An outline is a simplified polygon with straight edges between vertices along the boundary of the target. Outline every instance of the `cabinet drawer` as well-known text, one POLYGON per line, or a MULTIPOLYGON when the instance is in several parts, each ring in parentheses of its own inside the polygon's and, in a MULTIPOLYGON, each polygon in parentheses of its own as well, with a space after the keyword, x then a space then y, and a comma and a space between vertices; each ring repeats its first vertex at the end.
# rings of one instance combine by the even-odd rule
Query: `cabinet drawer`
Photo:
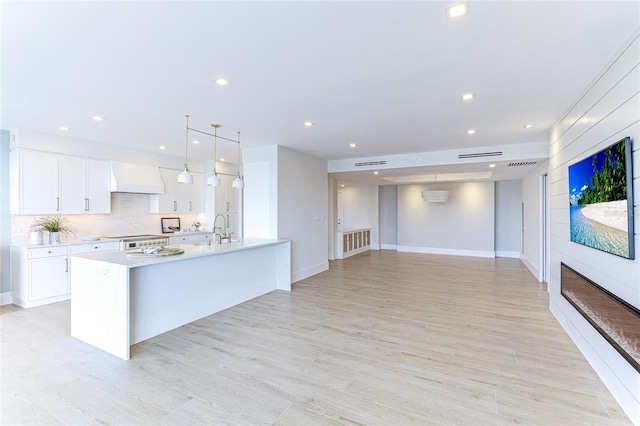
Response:
POLYGON ((58 256, 66 256, 68 252, 66 246, 61 246, 57 247, 51 247, 35 249, 28 249, 28 257, 31 259, 51 257, 58 256))
POLYGON ((82 244, 69 246, 69 255, 79 254, 83 254, 96 252, 111 251, 115 251, 119 250, 119 241, 109 241, 111 242, 102 243, 82 244))
POLYGON ((169 238, 170 244, 191 243, 201 242, 203 241, 212 240, 212 233, 207 233, 205 234, 188 235, 184 235, 170 236, 169 238))

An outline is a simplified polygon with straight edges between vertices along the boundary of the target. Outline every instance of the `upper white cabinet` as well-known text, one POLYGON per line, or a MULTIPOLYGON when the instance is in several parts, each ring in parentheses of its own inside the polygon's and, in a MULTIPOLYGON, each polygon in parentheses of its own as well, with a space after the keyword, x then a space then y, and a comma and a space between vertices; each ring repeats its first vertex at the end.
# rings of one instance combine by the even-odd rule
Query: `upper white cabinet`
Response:
POLYGON ((12 151, 11 166, 12 171, 11 188, 11 214, 87 214, 110 213, 110 165, 108 161, 98 160, 26 150, 12 151))
POLYGON ((204 174, 197 172, 191 172, 194 180, 193 184, 184 184, 176 182, 179 171, 171 169, 160 168, 160 175, 164 184, 165 191, 164 194, 150 196, 150 213, 196 213, 203 212, 205 207, 204 174))
POLYGON ((232 183, 236 176, 218 174, 221 180, 221 186, 215 188, 215 209, 216 213, 222 213, 239 212, 239 199, 241 190, 232 187, 232 183))
POLYGON ((59 156, 59 179, 60 213, 78 213, 95 214, 110 213, 110 165, 108 161, 95 160, 76 157, 59 156))
MULTIPOLYGON (((233 234, 233 238, 237 238, 240 236, 239 217, 239 212, 241 189, 233 188, 232 183, 236 176, 226 175, 219 175, 221 182, 221 186, 215 188, 215 211, 216 217, 219 213, 224 216, 226 225, 226 234, 233 234)), ((215 224, 219 227, 222 225, 222 219, 215 224)))

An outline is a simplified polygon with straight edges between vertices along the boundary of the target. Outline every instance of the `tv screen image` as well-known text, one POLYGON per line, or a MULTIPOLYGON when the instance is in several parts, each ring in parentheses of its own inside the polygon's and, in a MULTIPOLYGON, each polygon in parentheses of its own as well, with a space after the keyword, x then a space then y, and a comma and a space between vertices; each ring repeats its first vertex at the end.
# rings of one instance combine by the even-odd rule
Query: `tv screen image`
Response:
POLYGON ((569 167, 570 232, 572 241, 629 259, 634 259, 632 172, 632 161, 631 140, 627 137, 581 161, 569 167))

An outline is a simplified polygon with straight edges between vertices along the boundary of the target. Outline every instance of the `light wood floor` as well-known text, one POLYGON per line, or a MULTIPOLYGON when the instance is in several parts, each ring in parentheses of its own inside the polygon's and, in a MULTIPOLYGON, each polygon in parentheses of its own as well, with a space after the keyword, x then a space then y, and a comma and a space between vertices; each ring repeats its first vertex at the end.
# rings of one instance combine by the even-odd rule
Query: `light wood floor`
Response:
POLYGON ((133 346, 131 361, 120 360, 69 337, 70 303, 66 302, 26 310, 10 305, 1 308, 1 424, 292 424, 296 425, 347 424, 395 425, 434 424, 626 425, 631 423, 548 309, 548 296, 544 286, 538 283, 518 260, 465 258, 384 251, 367 253, 331 263, 330 270, 295 284, 292 292, 277 291, 133 346))

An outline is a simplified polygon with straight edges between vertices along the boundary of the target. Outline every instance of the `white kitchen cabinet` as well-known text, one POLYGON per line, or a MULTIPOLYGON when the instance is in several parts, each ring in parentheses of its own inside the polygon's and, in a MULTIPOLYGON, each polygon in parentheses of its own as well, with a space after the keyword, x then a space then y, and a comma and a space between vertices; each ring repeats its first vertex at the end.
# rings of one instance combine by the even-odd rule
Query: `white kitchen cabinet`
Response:
POLYGON ((119 250, 119 241, 110 241, 108 242, 96 242, 88 244, 66 245, 51 245, 44 247, 36 248, 17 246, 11 246, 11 275, 13 303, 25 308, 43 305, 69 299, 71 295, 70 280, 70 255, 119 250))
MULTIPOLYGON (((239 213, 240 197, 243 190, 232 187, 232 182, 238 176, 226 175, 219 175, 221 182, 221 186, 215 188, 215 209, 216 217, 219 213, 224 216, 227 226, 226 231, 227 235, 233 233, 232 238, 239 238, 239 213)), ((223 221, 219 218, 216 226, 220 227, 223 221)))
POLYGON ((213 233, 192 232, 194 233, 177 234, 169 237, 169 244, 205 244, 213 240, 213 233))
POLYGON ((58 174, 58 155, 36 151, 12 150, 11 154, 10 209, 12 214, 52 214, 59 213, 58 174))
POLYGON ((184 184, 176 182, 179 171, 171 169, 160 168, 160 175, 164 185, 165 190, 164 194, 150 195, 150 213, 198 213, 204 211, 204 199, 205 195, 204 190, 204 173, 192 172, 194 180, 193 184, 184 184))
POLYGON ((233 188, 232 183, 236 176, 218 174, 221 180, 221 186, 215 188, 215 211, 219 213, 239 212, 239 200, 241 189, 233 188))
POLYGON ((86 159, 86 182, 85 193, 87 200, 86 213, 91 214, 107 214, 111 213, 111 167, 109 161, 90 159, 86 159))
POLYGON ((26 150, 20 150, 12 153, 11 214, 87 214, 110 213, 110 166, 108 161, 91 159, 26 150))

